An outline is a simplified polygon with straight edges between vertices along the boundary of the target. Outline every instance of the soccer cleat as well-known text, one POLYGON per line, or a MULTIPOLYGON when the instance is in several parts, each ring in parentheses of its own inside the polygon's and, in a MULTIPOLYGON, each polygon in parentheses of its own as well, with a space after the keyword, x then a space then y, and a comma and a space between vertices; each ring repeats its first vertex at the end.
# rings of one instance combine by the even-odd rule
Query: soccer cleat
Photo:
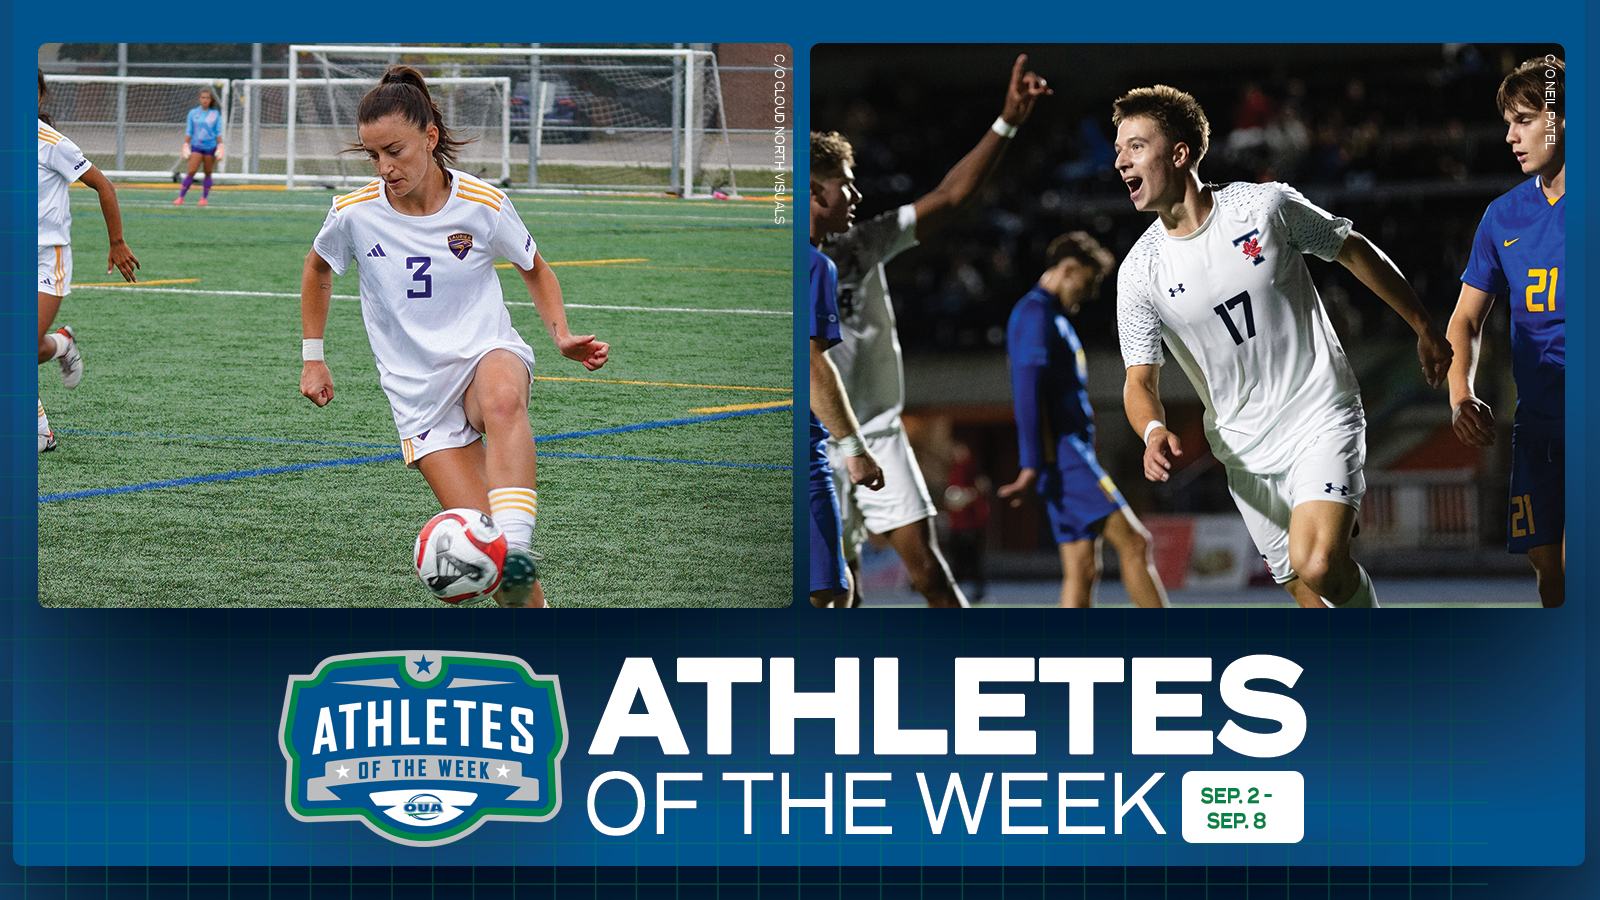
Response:
POLYGON ((71 327, 64 325, 55 332, 68 340, 68 349, 58 360, 60 365, 64 386, 69 389, 74 388, 80 383, 83 373, 83 361, 71 327))
POLYGON ((181 195, 174 200, 173 204, 176 206, 182 206, 184 202, 184 199, 181 195))
POLYGON ((202 197, 198 202, 198 206, 203 207, 208 206, 208 198, 202 197))
POLYGON ((53 434, 53 432, 45 434, 38 434, 38 453, 43 453, 55 450, 58 446, 53 434))
POLYGON ((495 594, 496 602, 503 607, 527 607, 539 582, 537 562, 543 558, 526 549, 514 547, 508 550, 502 568, 502 582, 495 594))

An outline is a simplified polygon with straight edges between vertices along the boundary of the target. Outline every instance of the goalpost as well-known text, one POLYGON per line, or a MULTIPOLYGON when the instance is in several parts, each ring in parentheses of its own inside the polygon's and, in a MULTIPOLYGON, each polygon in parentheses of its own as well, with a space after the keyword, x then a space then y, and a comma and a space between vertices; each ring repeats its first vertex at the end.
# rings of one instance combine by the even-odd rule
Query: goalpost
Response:
MULTIPOLYGON (((72 75, 46 75, 49 98, 46 108, 59 127, 109 178, 169 180, 177 172, 188 111, 198 104, 197 94, 202 87, 212 88, 214 97, 223 98, 225 122, 231 80, 223 78, 197 78, 72 75)), ((221 139, 228 154, 235 152, 226 125, 221 139)), ((216 163, 218 173, 228 172, 231 161, 227 155, 216 163)))
MULTIPOLYGON (((284 183, 291 188, 345 177, 345 173, 317 171, 312 162, 323 134, 345 141, 354 139, 354 105, 330 89, 337 80, 361 79, 370 87, 390 64, 403 63, 421 70, 431 86, 447 78, 498 77, 510 82, 510 102, 501 121, 507 160, 503 184, 556 189, 654 189, 690 197, 720 191, 737 196, 716 58, 710 51, 683 49, 627 49, 291 44, 288 78, 284 80, 284 183), (509 152, 510 144, 524 142, 527 152, 509 152)), ((364 161, 352 160, 354 170, 364 170, 364 161)))

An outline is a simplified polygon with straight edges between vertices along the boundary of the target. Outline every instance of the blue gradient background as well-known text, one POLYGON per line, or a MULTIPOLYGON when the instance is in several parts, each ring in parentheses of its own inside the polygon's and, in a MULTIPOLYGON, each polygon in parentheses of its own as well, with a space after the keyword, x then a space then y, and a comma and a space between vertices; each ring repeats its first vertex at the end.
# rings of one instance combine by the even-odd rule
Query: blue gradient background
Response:
MULTIPOLYGON (((917 612, 863 611, 842 625, 799 605, 786 611, 562 611, 549 616, 496 618, 454 611, 59 611, 35 605, 35 481, 25 475, 0 479, 0 521, 20 585, 0 631, 12 658, 12 690, 0 692, 0 726, 11 733, 12 756, 0 765, 13 807, 0 826, 22 868, 0 862, 0 889, 29 896, 73 896, 70 873, 95 866, 241 866, 239 881, 306 883, 326 866, 433 866, 433 881, 473 866, 723 866, 738 882, 775 881, 773 896, 845 896, 846 874, 899 865, 930 867, 911 880, 957 885, 910 896, 962 896, 960 883, 1065 881, 1071 896, 1188 896, 1183 891, 1114 886, 1174 880, 1261 884, 1250 897, 1287 896, 1301 873, 1314 872, 1312 896, 1569 897, 1590 895, 1596 884, 1584 814, 1593 804, 1584 748, 1591 724, 1584 649, 1596 636, 1586 609, 1587 502, 1569 502, 1573 598, 1564 610, 1401 610, 1319 623, 1281 611, 1175 610, 1154 618, 1101 610, 1073 617, 1017 609, 950 620, 917 612), (288 816, 276 732, 286 680, 333 654, 427 647, 516 655, 561 678, 573 741, 563 767, 564 811, 547 825, 488 824, 462 843, 425 850, 391 845, 356 823, 302 824, 288 816), (1089 759, 1066 757, 1063 687, 990 685, 989 690, 1026 692, 1041 751, 1035 758, 871 758, 870 658, 901 657, 901 727, 950 727, 952 659, 958 656, 1213 656, 1218 665, 1249 653, 1280 653, 1307 670, 1293 694, 1309 712, 1309 737, 1290 757, 1253 764, 1307 775, 1307 840, 1296 846, 1210 847, 1183 844, 1172 800, 1184 770, 1252 767, 1239 757, 1128 758, 1125 733, 1126 685, 1098 689, 1097 753, 1089 759), (980 836, 966 838, 953 809, 943 838, 929 836, 913 773, 921 769, 937 794, 953 768, 975 786, 984 771, 1127 771, 1132 791, 1151 770, 1169 773, 1151 796, 1170 833, 1155 838, 1135 813, 1121 838, 998 837, 998 774, 980 836), (827 723, 802 723, 795 757, 767 757, 764 685, 735 688, 735 756, 704 757, 703 686, 674 686, 675 656, 798 656, 802 689, 831 690, 833 656, 863 657, 863 756, 836 759, 827 723), (655 657, 694 755, 664 759, 652 743, 625 739, 615 757, 587 758, 586 748, 623 657, 655 657), (655 837, 653 806, 635 836, 604 839, 589 826, 582 804, 591 779, 610 768, 633 772, 653 794, 654 771, 705 771, 707 782, 672 785, 673 797, 701 797, 700 810, 668 812, 668 835, 655 837), (820 772, 835 771, 835 836, 821 836, 820 811, 797 810, 792 837, 777 836, 774 783, 757 785, 757 836, 743 837, 738 785, 717 781, 723 770, 794 772, 797 795, 820 795, 820 772), (862 822, 895 824, 894 837, 843 837, 843 772, 893 771, 894 784, 865 784, 862 794, 894 798, 887 811, 864 811, 862 822)), ((702 4, 693 20, 743 24, 753 37, 788 40, 801 68, 791 83, 796 134, 807 128, 807 51, 813 41, 1055 38, 1070 41, 1440 40, 1488 36, 1507 41, 1564 41, 1572 79, 1571 158, 1585 159, 1588 139, 1587 15, 1582 3, 1565 0, 1534 5, 1348 3, 1336 8, 1256 7, 963 8, 954 15, 851 6, 833 23, 818 6, 702 4)), ((682 12, 665 7, 594 18, 582 6, 528 10, 523 25, 505 9, 483 10, 479 21, 448 18, 438 6, 402 2, 328 12, 294 0, 275 17, 252 5, 214 7, 178 28, 183 11, 86 2, 69 8, 75 34, 61 34, 62 9, 31 5, 7 15, 14 82, 0 102, 20 130, 36 44, 65 37, 157 41, 185 35, 332 41, 391 38, 584 40, 676 36, 682 12)), ((12 284, 6 383, 30 384, 28 336, 35 311, 24 299, 35 193, 15 144, 10 155, 12 284)), ((1587 446, 1590 322, 1580 286, 1570 313, 1570 440, 1587 446)), ((7 469, 25 474, 26 393, 4 395, 7 469)), ((1590 193, 1582 166, 1570 171, 1570 245, 1586 247, 1590 193)), ((564 893, 558 869, 544 870, 550 896, 608 896, 597 868, 564 893)), ((608 822, 627 818, 624 792, 614 784, 599 796, 608 822)), ((137 879, 181 881, 219 870, 145 869, 137 879)), ((1568 492, 1587 501, 1594 491, 1575 454, 1568 492)), ((1226 716, 1212 682, 1203 722, 1218 728, 1226 716)), ((1586 259, 1570 253, 1571 284, 1586 284, 1586 259)), ((1024 785, 1023 795, 1053 797, 1054 781, 1024 785)), ((1050 804, 1019 821, 1054 821, 1050 804)), ((1077 792, 1109 799, 1109 781, 1077 792)), ((117 895, 91 878, 89 896, 117 895)), ((633 868, 629 881, 666 870, 633 868)), ((396 868, 378 881, 422 870, 396 868)))

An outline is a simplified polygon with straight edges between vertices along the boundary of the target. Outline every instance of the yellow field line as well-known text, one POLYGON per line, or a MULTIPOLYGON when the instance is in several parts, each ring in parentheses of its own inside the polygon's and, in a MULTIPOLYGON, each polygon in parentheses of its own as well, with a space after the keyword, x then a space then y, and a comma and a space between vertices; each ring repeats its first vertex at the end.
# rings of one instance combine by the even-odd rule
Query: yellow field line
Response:
POLYGON ((714 414, 726 412, 748 411, 753 410, 786 408, 793 405, 792 401, 785 401, 777 403, 753 404, 744 404, 714 407, 689 409, 689 413, 700 414, 714 414))
POLYGON ((188 278, 186 279, 166 279, 142 281, 137 283, 121 282, 93 283, 79 283, 72 285, 76 287, 135 287, 147 285, 176 284, 194 283, 198 282, 199 278, 188 278))
MULTIPOLYGON (((648 262, 648 259, 608 259, 557 261, 553 262, 547 261, 547 265, 552 267, 561 266, 582 266, 648 262)), ((495 264, 494 268, 499 269, 513 268, 513 264, 508 263, 495 264)))
POLYGON ((533 376, 534 380, 599 383, 650 386, 753 391, 793 393, 792 388, 761 387, 750 386, 674 383, 571 377, 547 376, 533 376))

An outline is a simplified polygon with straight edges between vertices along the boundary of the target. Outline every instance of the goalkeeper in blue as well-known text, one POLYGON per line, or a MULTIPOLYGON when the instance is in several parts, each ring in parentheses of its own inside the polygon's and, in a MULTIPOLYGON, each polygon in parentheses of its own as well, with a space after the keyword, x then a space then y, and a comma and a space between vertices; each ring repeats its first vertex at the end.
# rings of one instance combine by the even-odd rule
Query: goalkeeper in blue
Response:
POLYGON ((1529 556, 1543 607, 1563 605, 1565 573, 1564 481, 1565 239, 1564 61, 1550 55, 1526 61, 1504 79, 1495 101, 1507 126, 1506 139, 1522 172, 1531 178, 1490 204, 1476 232, 1448 336, 1456 356, 1448 374, 1453 424, 1457 436, 1469 446, 1487 447, 1495 441, 1495 422, 1492 410, 1473 390, 1483 327, 1496 296, 1509 297, 1512 370, 1518 393, 1513 426, 1508 538, 1508 551, 1529 556))
POLYGON ((1014 308, 1006 330, 1021 471, 1015 481, 1000 488, 998 494, 1018 507, 1030 488, 1043 497, 1064 570, 1059 604, 1064 608, 1090 608, 1098 575, 1101 537, 1110 542, 1118 555, 1124 585, 1134 605, 1149 608, 1167 607, 1166 594, 1149 552, 1149 536, 1098 461, 1094 449, 1093 411, 1087 393, 1087 366, 1082 345, 1068 318, 1098 295, 1101 282, 1115 265, 1112 255, 1088 234, 1077 230, 1057 237, 1047 248, 1047 271, 1014 308))

